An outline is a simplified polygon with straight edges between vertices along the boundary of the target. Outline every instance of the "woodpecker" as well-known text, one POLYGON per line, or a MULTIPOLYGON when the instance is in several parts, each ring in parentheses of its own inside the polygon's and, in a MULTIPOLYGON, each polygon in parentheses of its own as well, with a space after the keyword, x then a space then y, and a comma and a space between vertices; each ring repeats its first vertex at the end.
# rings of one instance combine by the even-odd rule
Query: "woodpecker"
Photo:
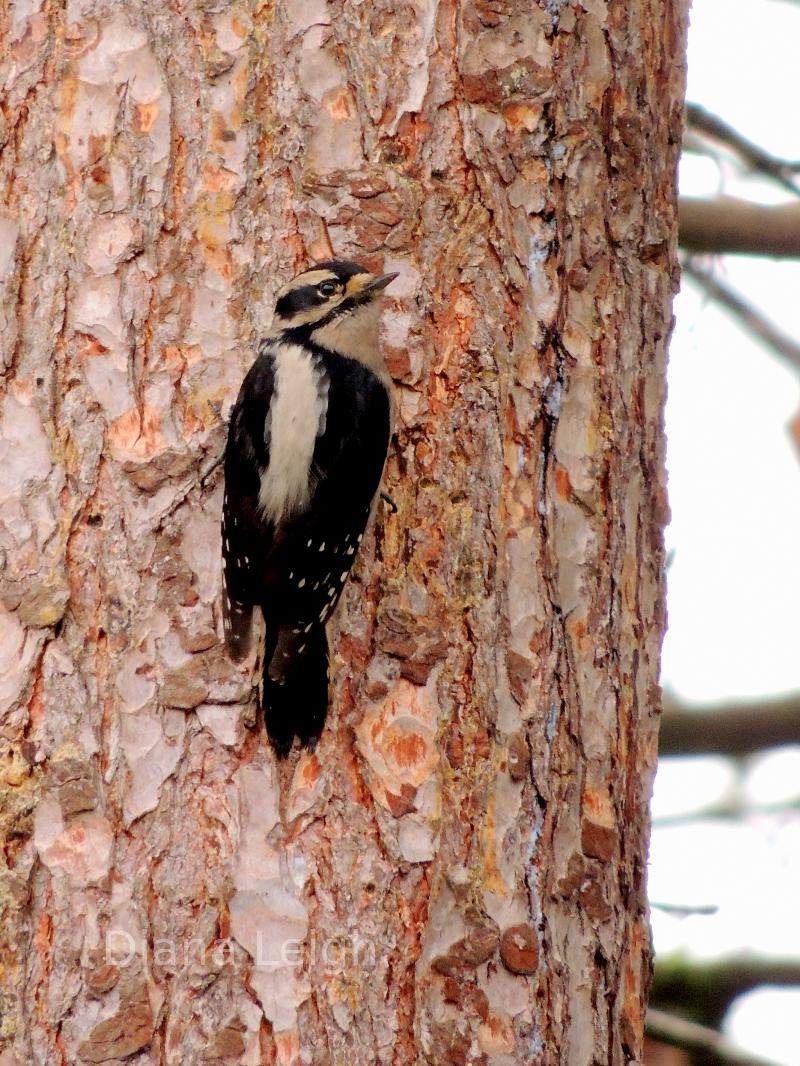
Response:
POLYGON ((328 704, 328 650, 325 626, 338 601, 362 539, 381 480, 391 433, 390 379, 378 346, 380 295, 397 274, 375 275, 352 261, 322 261, 297 276, 278 293, 272 328, 259 345, 257 357, 244 379, 231 417, 224 459, 225 490, 222 515, 224 636, 232 659, 240 661, 250 648, 253 608, 260 608, 266 626, 260 694, 268 738, 279 757, 286 757, 296 736, 302 745, 314 745, 323 730, 328 704))

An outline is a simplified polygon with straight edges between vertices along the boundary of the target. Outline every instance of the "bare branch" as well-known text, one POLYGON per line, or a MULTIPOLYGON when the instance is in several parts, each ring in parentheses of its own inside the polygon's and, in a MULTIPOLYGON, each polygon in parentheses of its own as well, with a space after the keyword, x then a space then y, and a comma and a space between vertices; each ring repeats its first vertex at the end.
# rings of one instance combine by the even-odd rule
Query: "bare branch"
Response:
POLYGON ((719 909, 718 905, 712 904, 690 905, 682 904, 666 903, 650 900, 650 905, 651 909, 656 909, 675 917, 682 918, 699 915, 702 916, 711 916, 718 913, 719 909))
POLYGON ((699 266, 695 259, 686 258, 682 265, 683 273, 700 286, 707 295, 730 311, 747 331, 756 339, 766 345, 776 354, 788 362, 796 370, 800 370, 800 344, 782 332, 730 287, 713 276, 711 272, 699 266))
POLYGON ((688 824, 702 820, 740 821, 749 817, 765 818, 771 816, 783 818, 788 814, 800 810, 800 796, 788 802, 759 805, 752 805, 734 797, 715 804, 681 813, 653 818, 652 823, 656 829, 688 824))
POLYGON ((722 1066, 779 1066, 773 1061, 755 1056, 743 1050, 716 1031, 656 1009, 650 1008, 647 1013, 646 1029, 648 1036, 657 1041, 691 1052, 704 1054, 709 1060, 722 1066))
POLYGON ((740 757, 767 749, 800 742, 800 693, 787 696, 765 698, 728 704, 714 705, 706 709, 682 706, 667 695, 664 699, 664 710, 660 732, 660 755, 716 754, 740 757))
POLYGON ((683 197, 679 204, 679 239, 682 247, 692 252, 717 253, 734 253, 791 258, 800 257, 800 204, 765 205, 729 197, 709 199, 683 197))
POLYGON ((687 959, 684 955, 657 957, 650 1000, 663 1008, 689 1010, 695 1020, 714 1027, 719 1027, 733 1000, 759 986, 800 986, 800 958, 767 958, 742 954, 738 954, 714 960, 687 959))
POLYGON ((747 139, 721 118, 707 111, 701 105, 686 103, 687 126, 689 130, 721 143, 730 150, 750 169, 757 171, 774 180, 789 191, 796 194, 800 191, 796 182, 796 175, 800 168, 800 163, 777 159, 747 139))

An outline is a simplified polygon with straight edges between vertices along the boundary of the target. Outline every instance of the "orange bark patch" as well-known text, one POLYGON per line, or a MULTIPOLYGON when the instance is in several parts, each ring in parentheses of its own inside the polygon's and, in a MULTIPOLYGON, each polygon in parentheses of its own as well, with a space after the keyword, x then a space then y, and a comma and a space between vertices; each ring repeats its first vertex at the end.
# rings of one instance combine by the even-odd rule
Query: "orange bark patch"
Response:
POLYGON ((190 441, 198 433, 202 432, 205 427, 205 423, 191 408, 187 408, 184 413, 183 423, 183 427, 181 435, 183 440, 190 441))
POLYGON ((246 96, 249 78, 249 69, 247 61, 241 61, 235 69, 232 78, 232 86, 235 104, 230 113, 230 125, 236 131, 241 128, 244 120, 243 105, 246 96))
POLYGON ((45 712, 44 705, 44 683, 42 673, 38 671, 35 677, 32 693, 28 705, 28 710, 31 726, 38 729, 43 721, 45 712))
POLYGON ((388 739, 387 747, 399 767, 410 768, 419 765, 425 757, 426 751, 425 741, 419 734, 411 733, 406 735, 393 736, 388 739))
POLYGON ((514 1033, 512 1021, 507 1015, 490 1014, 485 1022, 478 1027, 478 1040, 482 1051, 486 1054, 492 1055, 499 1054, 511 1054, 514 1050, 514 1033))
POLYGON ((177 368, 182 371, 186 365, 186 361, 184 355, 184 349, 177 345, 165 345, 161 351, 161 358, 165 366, 177 368))
POLYGON ((528 132, 534 131, 542 114, 542 105, 532 105, 528 103, 515 103, 509 104, 503 108, 502 114, 508 128, 513 131, 524 130, 528 132))
POLYGON ((295 1066, 300 1061, 299 1056, 299 1037, 296 1029, 292 1029, 273 1033, 276 1050, 276 1060, 279 1066, 295 1066))
POLYGON ((610 861, 614 855, 617 837, 617 829, 610 797, 606 789, 586 788, 583 793, 582 800, 581 845, 584 854, 602 861, 610 861))
POLYGON ((300 776, 299 781, 300 787, 313 788, 319 779, 321 772, 321 765, 316 754, 312 753, 304 763, 300 776))
POLYGON ((88 137, 88 149, 87 153, 88 161, 92 163, 101 160, 108 150, 110 146, 110 138, 105 135, 98 135, 91 132, 88 137))
POLYGON ((227 282, 231 281, 233 269, 231 255, 227 248, 213 248, 205 247, 203 251, 204 261, 213 269, 227 282))
POLYGON ((43 913, 37 925, 34 940, 34 946, 36 951, 41 955, 45 955, 49 953, 50 948, 52 941, 52 922, 48 914, 43 913))
POLYGON ((648 948, 645 942, 641 923, 636 922, 629 936, 628 950, 624 968, 622 1020, 623 1031, 631 1048, 638 1049, 641 1045, 644 1024, 644 1003, 642 991, 642 974, 646 963, 648 948))
POLYGON ((572 490, 571 482, 567 471, 562 465, 556 465, 555 472, 556 491, 559 498, 566 500, 570 498, 572 490))
POLYGON ((235 139, 235 130, 230 127, 225 117, 221 112, 215 110, 211 112, 209 120, 209 148, 213 151, 224 156, 228 145, 231 141, 235 139))
POLYGON ((567 630, 574 642, 575 646, 583 652, 587 651, 591 647, 593 639, 584 617, 571 617, 567 623, 567 630))
POLYGON ((225 167, 206 161, 202 168, 202 181, 203 187, 207 192, 215 194, 222 192, 230 193, 235 189, 237 181, 236 175, 225 167))
POLYGON ((96 185, 110 188, 111 180, 110 171, 106 163, 97 163, 97 165, 93 166, 89 172, 91 181, 96 185))
POLYGON ((384 349, 385 361, 390 375, 396 380, 405 378, 411 374, 411 364, 410 355, 407 348, 399 349, 391 347, 387 345, 384 349))
POLYGON ((416 150, 419 143, 424 142, 431 132, 431 125, 417 114, 407 111, 402 116, 397 126, 395 142, 399 144, 407 157, 411 157, 416 150))
POLYGON ((471 294, 456 286, 451 292, 447 303, 440 315, 436 316, 436 335, 440 340, 438 347, 438 358, 433 371, 438 374, 444 373, 454 353, 464 351, 469 345, 478 313, 478 308, 471 294))
POLYGON ((238 36, 243 39, 247 37, 249 31, 248 27, 244 24, 238 16, 234 14, 231 17, 231 21, 230 25, 233 32, 238 36))
POLYGON ((72 129, 79 85, 77 77, 73 71, 69 71, 63 78, 59 86, 58 105, 59 110, 54 141, 56 151, 65 167, 67 174, 70 179, 74 176, 74 169, 69 153, 70 134, 72 129))
POLYGON ((487 804, 486 813, 482 834, 484 846, 484 885, 487 890, 501 896, 505 897, 509 896, 509 890, 500 871, 497 861, 496 840, 497 833, 496 824, 496 796, 493 790, 487 804))
POLYGON ((414 795, 414 790, 427 780, 438 764, 439 754, 436 739, 437 706, 435 702, 435 689, 428 684, 422 688, 401 677, 395 683, 381 704, 367 713, 357 729, 359 747, 372 772, 370 776, 370 786, 376 799, 388 809, 398 809, 396 797, 408 798, 414 795), (389 793, 394 799, 390 802, 389 793))
POLYGON ((415 809, 416 790, 409 786, 403 785, 403 794, 397 796, 387 790, 386 795, 386 801, 390 811, 395 818, 401 817, 415 809))
POLYGON ((141 134, 146 134, 151 130, 160 112, 160 106, 157 101, 147 104, 137 104, 134 110, 133 125, 135 131, 141 134))
POLYGON ((350 93, 347 89, 340 89, 330 96, 325 105, 331 117, 339 121, 349 119, 352 114, 352 109, 350 93))
POLYGON ((32 378, 24 378, 20 377, 10 384, 10 390, 16 399, 21 403, 27 406, 30 404, 35 394, 34 384, 32 378))
POLYGON ((371 645, 367 641, 344 633, 340 638, 338 642, 338 650, 341 656, 350 664, 356 665, 361 668, 365 668, 369 662, 371 653, 371 645))
POLYGON ((225 245, 229 239, 230 231, 230 225, 229 210, 232 205, 230 197, 221 195, 213 198, 215 210, 211 211, 205 211, 199 221, 197 232, 204 249, 215 249, 225 245))
POLYGON ((140 458, 148 457, 164 447, 165 441, 160 426, 160 420, 158 414, 151 406, 145 405, 141 413, 137 408, 132 408, 113 422, 108 431, 109 444, 113 452, 130 454, 140 458))

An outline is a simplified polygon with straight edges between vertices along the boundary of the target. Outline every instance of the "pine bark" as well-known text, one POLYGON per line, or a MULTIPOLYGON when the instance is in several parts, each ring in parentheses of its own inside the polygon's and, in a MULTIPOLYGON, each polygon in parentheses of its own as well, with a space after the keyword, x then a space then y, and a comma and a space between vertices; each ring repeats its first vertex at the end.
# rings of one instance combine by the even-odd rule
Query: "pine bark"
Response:
POLYGON ((649 794, 656 757, 663 588, 665 358, 676 272, 675 168, 681 133, 685 23, 684 0, 415 1, 403 4, 308 0, 136 4, 120 0, 16 0, 4 18, 0 255, 0 549, 2 907, 0 1064, 185 1064, 618 1064, 640 1060, 650 957, 645 881, 649 794), (386 476, 398 513, 379 507, 332 631, 334 674, 331 721, 317 750, 276 765, 255 714, 251 664, 233 666, 219 642, 219 457, 227 414, 281 284, 320 252, 321 219, 338 256, 400 273, 384 318, 384 344, 397 392, 396 437, 386 476))

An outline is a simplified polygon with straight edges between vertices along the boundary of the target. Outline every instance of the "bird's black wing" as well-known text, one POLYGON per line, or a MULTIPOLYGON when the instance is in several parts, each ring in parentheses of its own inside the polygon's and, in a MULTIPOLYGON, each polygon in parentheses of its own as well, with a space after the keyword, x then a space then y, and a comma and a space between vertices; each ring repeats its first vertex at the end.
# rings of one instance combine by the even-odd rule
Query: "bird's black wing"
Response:
POLYGON ((275 370, 274 357, 268 346, 262 346, 261 352, 243 381, 238 398, 232 411, 225 454, 225 489, 222 520, 223 576, 223 618, 225 639, 233 659, 241 660, 249 650, 253 607, 263 601, 262 587, 265 566, 274 545, 275 529, 261 517, 258 505, 261 473, 269 463, 269 424, 267 415, 275 386, 275 370))
POLYGON ((328 664, 325 625, 337 602, 357 552, 381 478, 390 436, 390 402, 387 388, 362 364, 324 350, 316 351, 327 386, 326 418, 317 436, 310 474, 311 490, 309 502, 302 512, 282 519, 277 528, 264 521, 259 506, 261 475, 269 463, 269 408, 275 389, 275 360, 267 344, 246 377, 232 413, 225 459, 225 497, 223 511, 224 608, 225 638, 232 655, 242 659, 249 647, 253 606, 260 606, 266 626, 261 696, 268 736, 279 755, 287 754, 296 735, 303 744, 313 743, 322 731, 327 711, 328 664))
POLYGON ((359 547, 380 482, 388 447, 390 431, 390 404, 388 390, 365 365, 326 351, 322 356, 329 381, 326 423, 323 433, 317 439, 312 465, 313 489, 308 509, 294 520, 281 543, 276 546, 271 563, 275 573, 275 595, 262 604, 266 620, 274 619, 281 626, 269 673, 277 680, 282 676, 283 666, 305 653, 308 635, 319 625, 324 625, 335 607, 359 547))

